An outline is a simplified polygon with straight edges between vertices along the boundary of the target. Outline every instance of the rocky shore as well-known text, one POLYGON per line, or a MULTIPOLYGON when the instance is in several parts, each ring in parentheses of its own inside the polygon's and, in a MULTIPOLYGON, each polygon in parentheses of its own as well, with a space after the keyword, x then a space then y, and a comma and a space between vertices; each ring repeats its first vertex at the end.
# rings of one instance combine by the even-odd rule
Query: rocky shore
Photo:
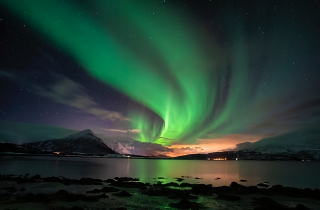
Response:
MULTIPOLYGON (((71 179, 63 177, 42 177, 39 175, 30 176, 27 174, 18 176, 12 175, 0 175, 0 209, 20 209, 48 209, 52 210, 56 209, 73 210, 90 209, 94 210, 113 209, 213 209, 246 209, 263 210, 272 209, 276 210, 287 209, 307 210, 308 209, 320 209, 320 189, 301 189, 276 185, 271 186, 269 183, 259 183, 254 186, 245 186, 233 181, 229 186, 213 186, 209 184, 192 184, 185 182, 184 177, 176 178, 176 182, 165 182, 165 177, 159 177, 154 179, 154 183, 146 183, 140 182, 138 178, 120 177, 105 180, 89 178, 75 179, 71 179)), ((239 180, 239 182, 245 182, 248 180, 239 180)))

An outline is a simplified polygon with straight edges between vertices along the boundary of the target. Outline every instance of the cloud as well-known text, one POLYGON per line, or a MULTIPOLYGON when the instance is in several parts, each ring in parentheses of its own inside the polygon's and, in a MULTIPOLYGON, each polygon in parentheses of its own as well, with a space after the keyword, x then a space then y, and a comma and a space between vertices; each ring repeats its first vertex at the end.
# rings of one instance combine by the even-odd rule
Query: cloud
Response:
POLYGON ((195 148, 189 147, 183 147, 178 149, 185 151, 189 151, 192 152, 190 151, 194 152, 198 152, 198 150, 201 150, 201 147, 193 147, 195 148))
POLYGON ((76 130, 66 129, 64 128, 52 126, 47 126, 38 124, 30 123, 18 122, 4 121, 0 121, 0 140, 4 142, 10 142, 19 144, 24 143, 39 141, 50 139, 53 139, 62 138, 74 133, 79 132, 76 130))
POLYGON ((131 154, 141 155, 148 156, 167 156, 168 153, 172 153, 173 149, 167 147, 160 144, 153 143, 147 142, 142 142, 126 137, 117 136, 111 137, 106 136, 103 134, 96 134, 108 145, 112 142, 118 142, 122 144, 125 148, 129 150, 131 154))
POLYGON ((131 129, 102 129, 108 132, 112 132, 127 133, 140 133, 141 131, 142 130, 135 129, 129 130, 131 129))
POLYGON ((138 129, 133 129, 129 131, 132 133, 140 133, 142 131, 138 129))
POLYGON ((59 77, 56 83, 46 88, 37 85, 33 85, 36 91, 40 96, 51 99, 55 102, 67 105, 71 107, 76 108, 85 112, 96 116, 103 120, 107 119, 113 121, 129 121, 130 119, 124 116, 120 112, 110 111, 105 109, 98 104, 85 92, 85 88, 81 85, 67 78, 63 77, 59 77))
POLYGON ((121 133, 128 133, 128 130, 114 129, 102 129, 105 130, 106 132, 110 132, 121 133))
POLYGON ((86 89, 81 85, 65 77, 56 76, 57 80, 54 84, 47 87, 40 86, 36 84, 29 85, 30 82, 22 79, 18 76, 14 74, 4 71, 0 70, 0 76, 4 76, 12 80, 20 85, 26 85, 34 89, 37 94, 45 98, 50 99, 55 102, 67 105, 98 117, 103 120, 119 121, 121 122, 130 121, 130 119, 124 116, 120 112, 106 110, 97 103, 86 93, 86 89))
POLYGON ((0 70, 0 76, 3 76, 14 79, 17 77, 13 74, 5 71, 0 70))

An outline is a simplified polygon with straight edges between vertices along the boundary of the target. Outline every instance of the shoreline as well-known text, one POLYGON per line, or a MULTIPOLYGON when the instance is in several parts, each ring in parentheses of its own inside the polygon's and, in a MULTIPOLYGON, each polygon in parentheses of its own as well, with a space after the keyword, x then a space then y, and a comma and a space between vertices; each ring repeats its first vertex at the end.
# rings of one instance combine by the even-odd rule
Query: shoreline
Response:
POLYGON ((42 157, 40 156, 49 157, 68 157, 89 158, 109 158, 130 159, 140 159, 161 160, 184 160, 193 161, 191 160, 204 161, 220 162, 229 161, 258 161, 265 162, 269 161, 276 162, 320 162, 320 160, 296 160, 292 159, 288 160, 284 159, 272 159, 268 160, 262 159, 242 159, 234 160, 236 159, 218 160, 197 159, 190 159, 175 157, 166 157, 168 158, 162 157, 142 157, 131 155, 120 157, 122 156, 110 156, 90 155, 64 155, 58 154, 60 155, 54 154, 39 154, 19 153, 12 153, 14 154, 6 153, 0 153, 0 157, 9 156, 14 156, 18 157, 25 156, 29 156, 42 157))
MULTIPOLYGON (((159 177, 154 179, 154 183, 146 183, 140 182, 138 178, 122 177, 117 177, 107 180, 88 178, 74 179, 70 179, 63 177, 41 177, 39 174, 31 177, 27 174, 18 176, 12 175, 0 175, 0 207, 4 209, 89 209, 97 210, 108 209, 222 209, 320 209, 320 189, 313 190, 308 188, 302 189, 277 185, 270 186, 268 183, 261 183, 257 186, 245 186, 233 181, 229 186, 224 186, 214 187, 209 184, 190 184, 182 178, 176 178, 176 182, 164 183, 165 177, 159 177)), ((247 180, 241 180, 243 183, 247 180)))

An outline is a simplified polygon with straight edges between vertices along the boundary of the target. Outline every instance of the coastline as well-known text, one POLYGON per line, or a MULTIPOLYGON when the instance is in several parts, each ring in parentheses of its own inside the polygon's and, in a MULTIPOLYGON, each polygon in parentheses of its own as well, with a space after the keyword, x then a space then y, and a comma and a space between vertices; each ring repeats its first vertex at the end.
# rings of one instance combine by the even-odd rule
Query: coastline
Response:
MULTIPOLYGON (((320 189, 304 189, 285 187, 281 185, 275 185, 271 186, 267 183, 260 183, 260 186, 244 186, 236 182, 232 182, 229 186, 214 187, 209 184, 193 184, 187 183, 183 178, 176 178, 176 182, 165 183, 165 177, 158 177, 154 179, 154 183, 146 183, 140 182, 138 178, 120 177, 105 180, 89 178, 75 179, 70 179, 63 177, 41 177, 39 174, 31 177, 28 174, 24 175, 0 175, 0 205, 1 209, 89 209, 97 210, 108 209, 218 209, 320 209, 320 189)), ((247 180, 241 180, 243 183, 247 180)))
POLYGON ((234 159, 218 160, 198 159, 192 159, 177 157, 160 157, 150 156, 130 155, 124 155, 118 154, 114 155, 106 155, 86 154, 67 154, 69 155, 63 154, 48 154, 40 153, 42 154, 24 153, 6 153, 0 152, 0 157, 3 156, 32 156, 39 157, 43 156, 48 157, 69 157, 98 158, 109 158, 130 159, 141 159, 168 160, 186 160, 191 161, 189 160, 206 161, 255 161, 259 161, 263 162, 268 161, 272 161, 299 162, 320 162, 320 160, 313 160, 307 159, 309 160, 299 159, 234 159))

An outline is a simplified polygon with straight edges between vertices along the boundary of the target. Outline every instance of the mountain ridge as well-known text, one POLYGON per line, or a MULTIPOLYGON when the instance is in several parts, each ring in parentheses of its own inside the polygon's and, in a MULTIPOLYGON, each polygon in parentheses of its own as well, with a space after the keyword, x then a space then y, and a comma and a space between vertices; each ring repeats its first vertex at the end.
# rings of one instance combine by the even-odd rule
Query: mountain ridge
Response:
POLYGON ((23 144, 27 146, 44 151, 69 153, 73 153, 94 154, 119 154, 114 151, 105 144, 102 139, 96 136, 90 129, 87 129, 82 131, 72 134, 64 138, 46 140, 34 142, 23 144))

